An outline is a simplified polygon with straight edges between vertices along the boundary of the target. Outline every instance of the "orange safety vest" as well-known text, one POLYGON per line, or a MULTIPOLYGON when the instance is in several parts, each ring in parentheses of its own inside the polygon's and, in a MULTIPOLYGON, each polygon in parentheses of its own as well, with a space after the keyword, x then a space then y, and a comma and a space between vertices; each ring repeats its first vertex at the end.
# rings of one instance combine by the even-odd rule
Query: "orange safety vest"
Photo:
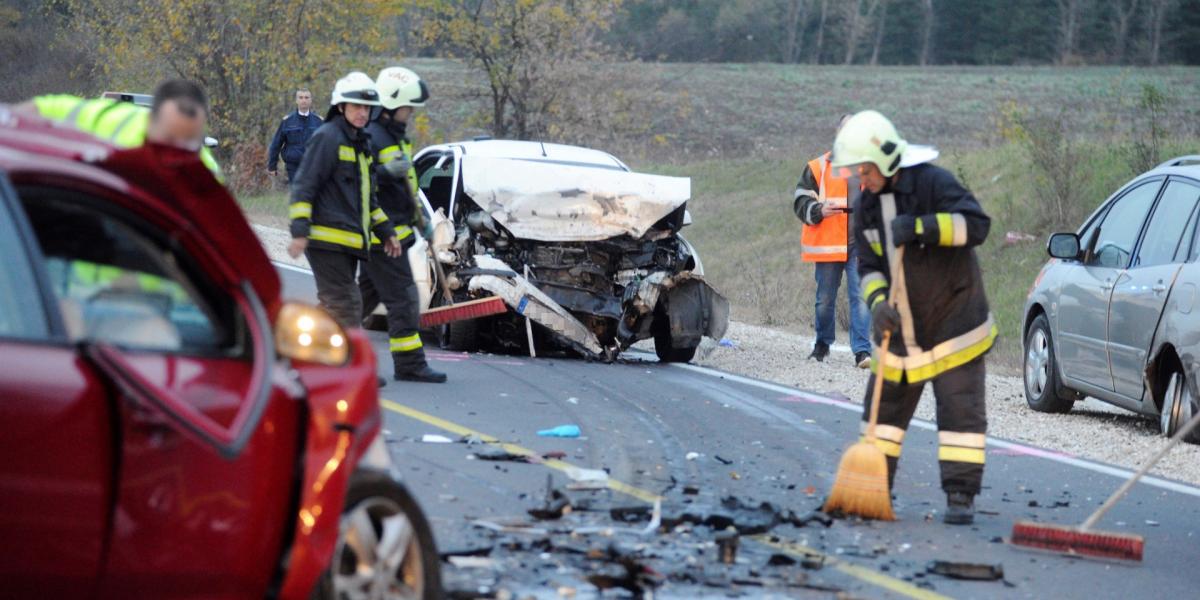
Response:
MULTIPOLYGON (((825 217, 817 226, 803 225, 801 237, 802 260, 806 262, 846 262, 848 255, 847 250, 849 219, 849 213, 838 213, 825 217)), ((829 160, 830 152, 810 161, 808 165, 817 183, 818 189, 818 201, 837 207, 848 207, 848 184, 847 179, 834 176, 829 160)))

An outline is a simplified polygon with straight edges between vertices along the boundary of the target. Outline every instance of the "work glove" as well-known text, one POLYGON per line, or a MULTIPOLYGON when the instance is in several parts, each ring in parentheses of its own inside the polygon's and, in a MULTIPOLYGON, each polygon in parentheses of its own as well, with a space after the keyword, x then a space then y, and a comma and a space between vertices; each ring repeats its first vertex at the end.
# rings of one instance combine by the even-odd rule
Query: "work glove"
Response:
POLYGON ((893 220, 891 224, 892 238, 893 245, 896 247, 911 243, 918 240, 917 223, 916 217, 909 215, 897 215, 893 220))
POLYGON ((411 167, 411 162, 405 157, 398 157, 382 165, 382 169, 391 177, 397 179, 402 179, 406 178, 411 167))
POLYGON ((877 336, 881 337, 886 332, 895 332, 899 330, 901 321, 900 315, 896 308, 890 303, 886 301, 880 301, 872 310, 872 325, 877 336))

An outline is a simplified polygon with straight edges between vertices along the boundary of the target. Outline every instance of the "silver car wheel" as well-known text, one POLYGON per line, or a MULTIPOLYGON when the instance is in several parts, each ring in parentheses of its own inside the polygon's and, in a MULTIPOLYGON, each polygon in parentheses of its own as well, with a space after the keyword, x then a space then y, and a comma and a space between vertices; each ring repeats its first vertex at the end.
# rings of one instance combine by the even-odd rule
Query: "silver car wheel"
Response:
POLYGON ((1025 381, 1027 394, 1034 398, 1040 398, 1044 392, 1049 378, 1049 343, 1044 331, 1039 328, 1032 333, 1025 358, 1025 381))
POLYGON ((424 595, 425 579, 422 571, 421 548, 411 522, 398 505, 387 497, 369 497, 341 516, 339 539, 332 562, 332 585, 335 598, 349 600, 419 599, 424 595))
POLYGON ((1160 432, 1167 437, 1172 436, 1179 428, 1190 420, 1193 414, 1193 400, 1190 389, 1182 373, 1175 372, 1171 377, 1164 397, 1162 409, 1160 413, 1160 432))

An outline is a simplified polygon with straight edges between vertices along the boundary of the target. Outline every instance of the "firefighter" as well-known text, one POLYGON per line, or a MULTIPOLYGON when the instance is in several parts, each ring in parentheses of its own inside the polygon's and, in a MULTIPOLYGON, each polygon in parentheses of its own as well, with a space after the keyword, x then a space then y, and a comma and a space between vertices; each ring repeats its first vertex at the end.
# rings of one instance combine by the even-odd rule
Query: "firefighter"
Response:
POLYGON ((854 226, 864 301, 871 307, 876 344, 886 330, 893 333, 888 347, 878 349, 864 403, 863 422, 867 419, 874 376, 885 379, 876 432, 877 444, 887 457, 890 486, 894 479, 904 435, 926 382, 932 382, 937 404, 941 482, 947 497, 946 524, 971 524, 974 516, 974 497, 979 493, 984 468, 986 423, 984 354, 991 348, 998 333, 985 296, 979 264, 973 248, 985 240, 991 222, 973 195, 946 170, 931 164, 902 164, 907 145, 887 118, 873 110, 852 115, 837 135, 833 151, 833 167, 853 167, 864 188, 854 226), (891 267, 903 245, 902 264, 891 267), (893 287, 894 305, 886 300, 893 287))
POLYGON ((345 328, 358 327, 361 322, 362 302, 355 279, 360 261, 370 261, 371 234, 381 239, 383 254, 394 259, 403 253, 389 218, 378 206, 373 175, 373 154, 366 129, 372 108, 380 105, 374 81, 364 73, 352 72, 336 82, 325 123, 311 136, 292 187, 289 209, 291 241, 287 252, 294 258, 305 255, 313 272, 320 304, 345 328))
POLYGON ((216 160, 203 144, 209 113, 209 105, 206 93, 198 84, 182 79, 172 79, 160 83, 154 91, 153 104, 148 108, 124 101, 108 98, 87 99, 69 95, 51 95, 39 96, 18 106, 18 110, 35 113, 45 118, 68 124, 117 146, 127 148, 137 147, 147 142, 175 146, 198 152, 202 161, 219 180, 223 177, 216 160))
MULTIPOLYGON (((862 299, 852 236, 853 208, 857 204, 860 187, 856 178, 848 179, 838 176, 831 167, 828 152, 808 162, 795 191, 793 209, 803 223, 801 238, 801 261, 814 263, 816 285, 815 328, 816 339, 809 359, 824 361, 835 338, 835 306, 843 272, 846 276, 848 301, 850 310, 850 339, 854 362, 860 368, 866 368, 870 363, 869 313, 862 299)), ((838 128, 850 117, 844 114, 839 121, 838 128)))
MULTIPOLYGON (((375 157, 379 204, 390 217, 395 228, 395 234, 405 252, 413 245, 416 235, 414 228, 421 229, 425 221, 419 206, 411 157, 412 147, 406 136, 407 123, 415 107, 422 107, 429 96, 426 84, 411 70, 400 67, 392 67, 381 70, 376 81, 381 106, 373 111, 374 118, 368 126, 375 157)), ((447 375, 429 368, 418 331, 420 305, 418 292, 407 256, 392 258, 384 255, 378 244, 373 243, 371 259, 359 274, 359 286, 364 301, 362 318, 366 319, 381 299, 387 310, 387 326, 396 380, 441 383, 447 381, 447 375)))

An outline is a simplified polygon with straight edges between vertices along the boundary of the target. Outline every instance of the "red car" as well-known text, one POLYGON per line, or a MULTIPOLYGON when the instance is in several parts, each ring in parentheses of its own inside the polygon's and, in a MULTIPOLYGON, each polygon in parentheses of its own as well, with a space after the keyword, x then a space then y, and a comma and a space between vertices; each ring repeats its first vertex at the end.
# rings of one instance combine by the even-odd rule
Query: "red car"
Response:
POLYGON ((0 352, 0 585, 3 597, 196 598, 437 598, 441 592, 438 559, 428 522, 397 476, 382 440, 374 355, 362 331, 344 331, 316 307, 283 302, 279 278, 235 202, 192 153, 156 145, 120 151, 83 134, 0 107, 0 352))

